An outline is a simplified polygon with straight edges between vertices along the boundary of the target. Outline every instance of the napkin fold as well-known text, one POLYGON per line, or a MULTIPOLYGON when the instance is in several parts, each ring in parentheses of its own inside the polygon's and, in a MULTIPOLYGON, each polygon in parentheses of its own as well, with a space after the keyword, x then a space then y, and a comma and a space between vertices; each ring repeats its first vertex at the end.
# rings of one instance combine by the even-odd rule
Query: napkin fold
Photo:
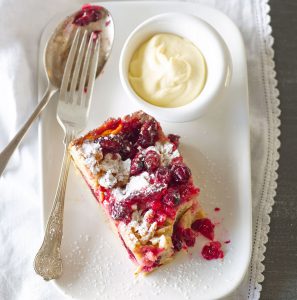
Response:
MULTIPOLYGON (((263 278, 265 245, 270 221, 269 214, 272 208, 276 187, 278 160, 280 113, 273 58, 273 53, 268 0, 231 0, 227 1, 213 0, 193 0, 191 1, 212 6, 228 15, 237 25, 242 33, 246 47, 249 81, 250 104, 253 213, 253 251, 249 272, 241 285, 228 299, 259 299, 263 278)), ((68 299, 52 285, 42 280, 33 270, 33 259, 40 243, 41 231, 40 175, 38 161, 39 154, 37 124, 34 124, 7 166, 6 172, 0 179, 0 299, 6 300, 15 299, 68 299)), ((0 150, 4 148, 33 110, 37 102, 37 69, 39 40, 42 30, 50 19, 59 12, 78 8, 84 2, 79 0, 49 1, 28 0, 24 1, 10 0, 11 1, 0 0, 0 133, 0 150)))

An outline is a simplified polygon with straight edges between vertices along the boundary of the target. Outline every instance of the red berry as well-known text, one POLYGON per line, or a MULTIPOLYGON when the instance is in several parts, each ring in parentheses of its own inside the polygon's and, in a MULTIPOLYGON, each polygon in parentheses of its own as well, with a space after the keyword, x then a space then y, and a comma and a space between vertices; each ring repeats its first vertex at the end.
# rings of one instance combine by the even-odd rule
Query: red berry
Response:
POLYGON ((137 175, 143 171, 144 169, 144 158, 142 153, 139 153, 132 159, 130 172, 131 176, 133 176, 137 175))
POLYGON ((203 247, 201 255, 207 260, 211 260, 214 259, 223 258, 224 257, 224 253, 221 248, 221 243, 217 241, 213 241, 215 242, 211 242, 203 247))
POLYGON ((141 125, 140 121, 136 118, 127 118, 122 124, 122 131, 124 138, 129 140, 130 142, 134 143, 137 141, 139 134, 141 126, 141 125))
POLYGON ((146 148, 155 144, 155 143, 158 138, 158 124, 155 120, 151 120, 146 122, 142 125, 137 142, 137 144, 144 148, 146 148))
POLYGON ((177 164, 172 166, 171 171, 172 179, 174 183, 179 184, 186 183, 189 179, 191 175, 191 171, 190 170, 186 165, 182 164, 177 164))
POLYGON ((163 183, 167 184, 169 183, 171 179, 171 175, 170 170, 166 167, 159 167, 156 172, 155 177, 156 175, 156 181, 159 183, 163 183))
POLYGON ((160 201, 155 200, 151 202, 151 207, 153 210, 154 211, 158 211, 161 207, 162 205, 160 201))
POLYGON ((168 205, 169 207, 173 207, 177 206, 180 202, 180 195, 178 191, 173 188, 169 188, 167 192, 168 193, 164 195, 162 200, 164 204, 168 205))
POLYGON ((122 140, 118 137, 120 136, 105 136, 107 137, 102 137, 98 139, 100 145, 104 153, 119 153, 122 147, 122 140))
POLYGON ((199 219, 192 223, 191 228, 195 231, 200 233, 204 236, 210 240, 213 240, 214 238, 214 229, 215 225, 207 218, 201 218, 203 219, 199 219))
POLYGON ((144 163, 144 165, 148 172, 153 172, 159 167, 160 163, 160 158, 159 154, 156 151, 150 150, 145 154, 144 163))
POLYGON ((181 200, 184 202, 188 201, 190 197, 194 196, 192 195, 197 195, 199 193, 199 189, 195 187, 192 183, 188 181, 186 184, 181 184, 178 186, 181 197, 181 200))

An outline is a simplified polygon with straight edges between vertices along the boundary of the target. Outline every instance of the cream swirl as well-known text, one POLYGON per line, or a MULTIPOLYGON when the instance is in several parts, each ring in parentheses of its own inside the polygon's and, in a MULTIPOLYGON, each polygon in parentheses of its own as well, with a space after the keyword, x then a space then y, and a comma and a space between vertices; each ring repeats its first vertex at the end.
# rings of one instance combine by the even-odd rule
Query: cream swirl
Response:
POLYGON ((198 48, 193 45, 190 41, 176 35, 164 33, 162 34, 156 34, 138 48, 133 55, 129 67, 129 80, 132 87, 139 96, 146 101, 152 104, 163 107, 176 107, 184 105, 190 102, 200 94, 204 86, 206 78, 206 65, 203 57, 198 48))

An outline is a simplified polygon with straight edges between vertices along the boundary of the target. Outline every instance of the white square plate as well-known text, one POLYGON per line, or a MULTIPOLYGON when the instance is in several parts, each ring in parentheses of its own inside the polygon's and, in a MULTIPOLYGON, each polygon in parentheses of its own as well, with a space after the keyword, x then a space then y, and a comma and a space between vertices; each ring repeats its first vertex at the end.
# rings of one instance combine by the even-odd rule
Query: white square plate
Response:
MULTIPOLYGON (((195 182, 201 189, 200 202, 207 213, 216 223, 216 239, 222 242, 230 240, 230 244, 224 244, 225 258, 221 260, 207 261, 201 257, 201 247, 207 242, 203 237, 198 238, 196 246, 187 253, 179 253, 171 264, 162 267, 151 275, 135 277, 133 273, 135 267, 130 261, 121 241, 113 232, 102 209, 98 205, 81 176, 71 167, 68 182, 65 205, 64 232, 62 251, 64 270, 62 277, 55 284, 67 294, 77 299, 176 299, 214 299, 225 296, 237 287, 245 274, 249 263, 251 251, 251 187, 247 76, 245 52, 241 36, 235 25, 225 15, 211 8, 193 3, 159 2, 103 2, 99 4, 109 8, 115 23, 115 41, 113 51, 102 77, 96 81, 87 130, 95 128, 110 116, 121 116, 139 109, 128 100, 120 82, 118 69, 119 57, 123 44, 129 34, 139 23, 156 14, 176 11, 194 14, 207 21, 221 34, 229 49, 233 64, 233 74, 229 90, 218 105, 197 121, 177 124, 160 122, 166 133, 175 133, 181 136, 181 151, 192 170, 195 182), (220 207, 219 213, 214 211, 214 207, 220 207)), ((53 99, 43 114, 40 124, 41 163, 43 214, 45 223, 51 207, 57 183, 61 163, 63 147, 62 143, 63 133, 56 120, 56 109, 57 99, 53 99)), ((46 41, 54 27, 67 13, 54 18, 47 26, 42 34, 40 53, 40 62, 46 41)), ((40 95, 45 91, 44 71, 40 63, 39 81, 40 95)))

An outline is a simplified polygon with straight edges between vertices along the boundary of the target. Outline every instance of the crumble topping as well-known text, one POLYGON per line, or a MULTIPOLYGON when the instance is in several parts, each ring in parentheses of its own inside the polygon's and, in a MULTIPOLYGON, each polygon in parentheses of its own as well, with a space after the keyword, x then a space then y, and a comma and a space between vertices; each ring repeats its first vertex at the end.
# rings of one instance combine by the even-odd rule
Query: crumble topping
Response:
POLYGON ((122 160, 120 155, 117 153, 108 153, 103 156, 102 150, 100 144, 95 142, 85 141, 81 146, 80 151, 81 155, 85 158, 84 162, 86 166, 90 170, 93 175, 99 175, 98 183, 102 186, 109 189, 114 187, 118 183, 122 185, 126 184, 129 178, 131 163, 131 159, 122 160))
POLYGON ((103 156, 102 150, 100 144, 92 141, 87 140, 83 143, 79 149, 80 154, 84 157, 84 162, 87 167, 88 167, 92 174, 97 174, 100 170, 98 166, 98 162, 102 160, 103 156))
POLYGON ((163 249, 167 248, 168 242, 164 234, 159 237, 154 237, 149 241, 153 244, 151 245, 158 245, 158 247, 163 249))
POLYGON ((89 157, 98 153, 98 152, 102 153, 100 144, 92 141, 85 141, 81 146, 81 151, 85 157, 89 157))
POLYGON ((132 215, 132 219, 127 225, 124 223, 120 223, 119 226, 120 231, 125 232, 129 238, 130 243, 134 246, 134 247, 140 243, 141 244, 145 245, 149 240, 153 238, 157 229, 157 222, 150 223, 149 220, 152 216, 153 214, 153 210, 149 209, 142 217, 140 211, 134 211, 132 215))
POLYGON ((112 188, 115 184, 116 186, 117 181, 117 178, 113 175, 111 170, 108 170, 99 180, 99 184, 104 187, 107 188, 112 188))
POLYGON ((106 188, 113 188, 116 184, 120 183, 121 184, 126 184, 129 178, 130 169, 131 161, 132 160, 128 159, 124 161, 122 160, 120 155, 116 153, 116 154, 107 153, 104 157, 104 158, 97 166, 98 169, 103 175, 99 177, 98 183, 102 186, 106 188))

